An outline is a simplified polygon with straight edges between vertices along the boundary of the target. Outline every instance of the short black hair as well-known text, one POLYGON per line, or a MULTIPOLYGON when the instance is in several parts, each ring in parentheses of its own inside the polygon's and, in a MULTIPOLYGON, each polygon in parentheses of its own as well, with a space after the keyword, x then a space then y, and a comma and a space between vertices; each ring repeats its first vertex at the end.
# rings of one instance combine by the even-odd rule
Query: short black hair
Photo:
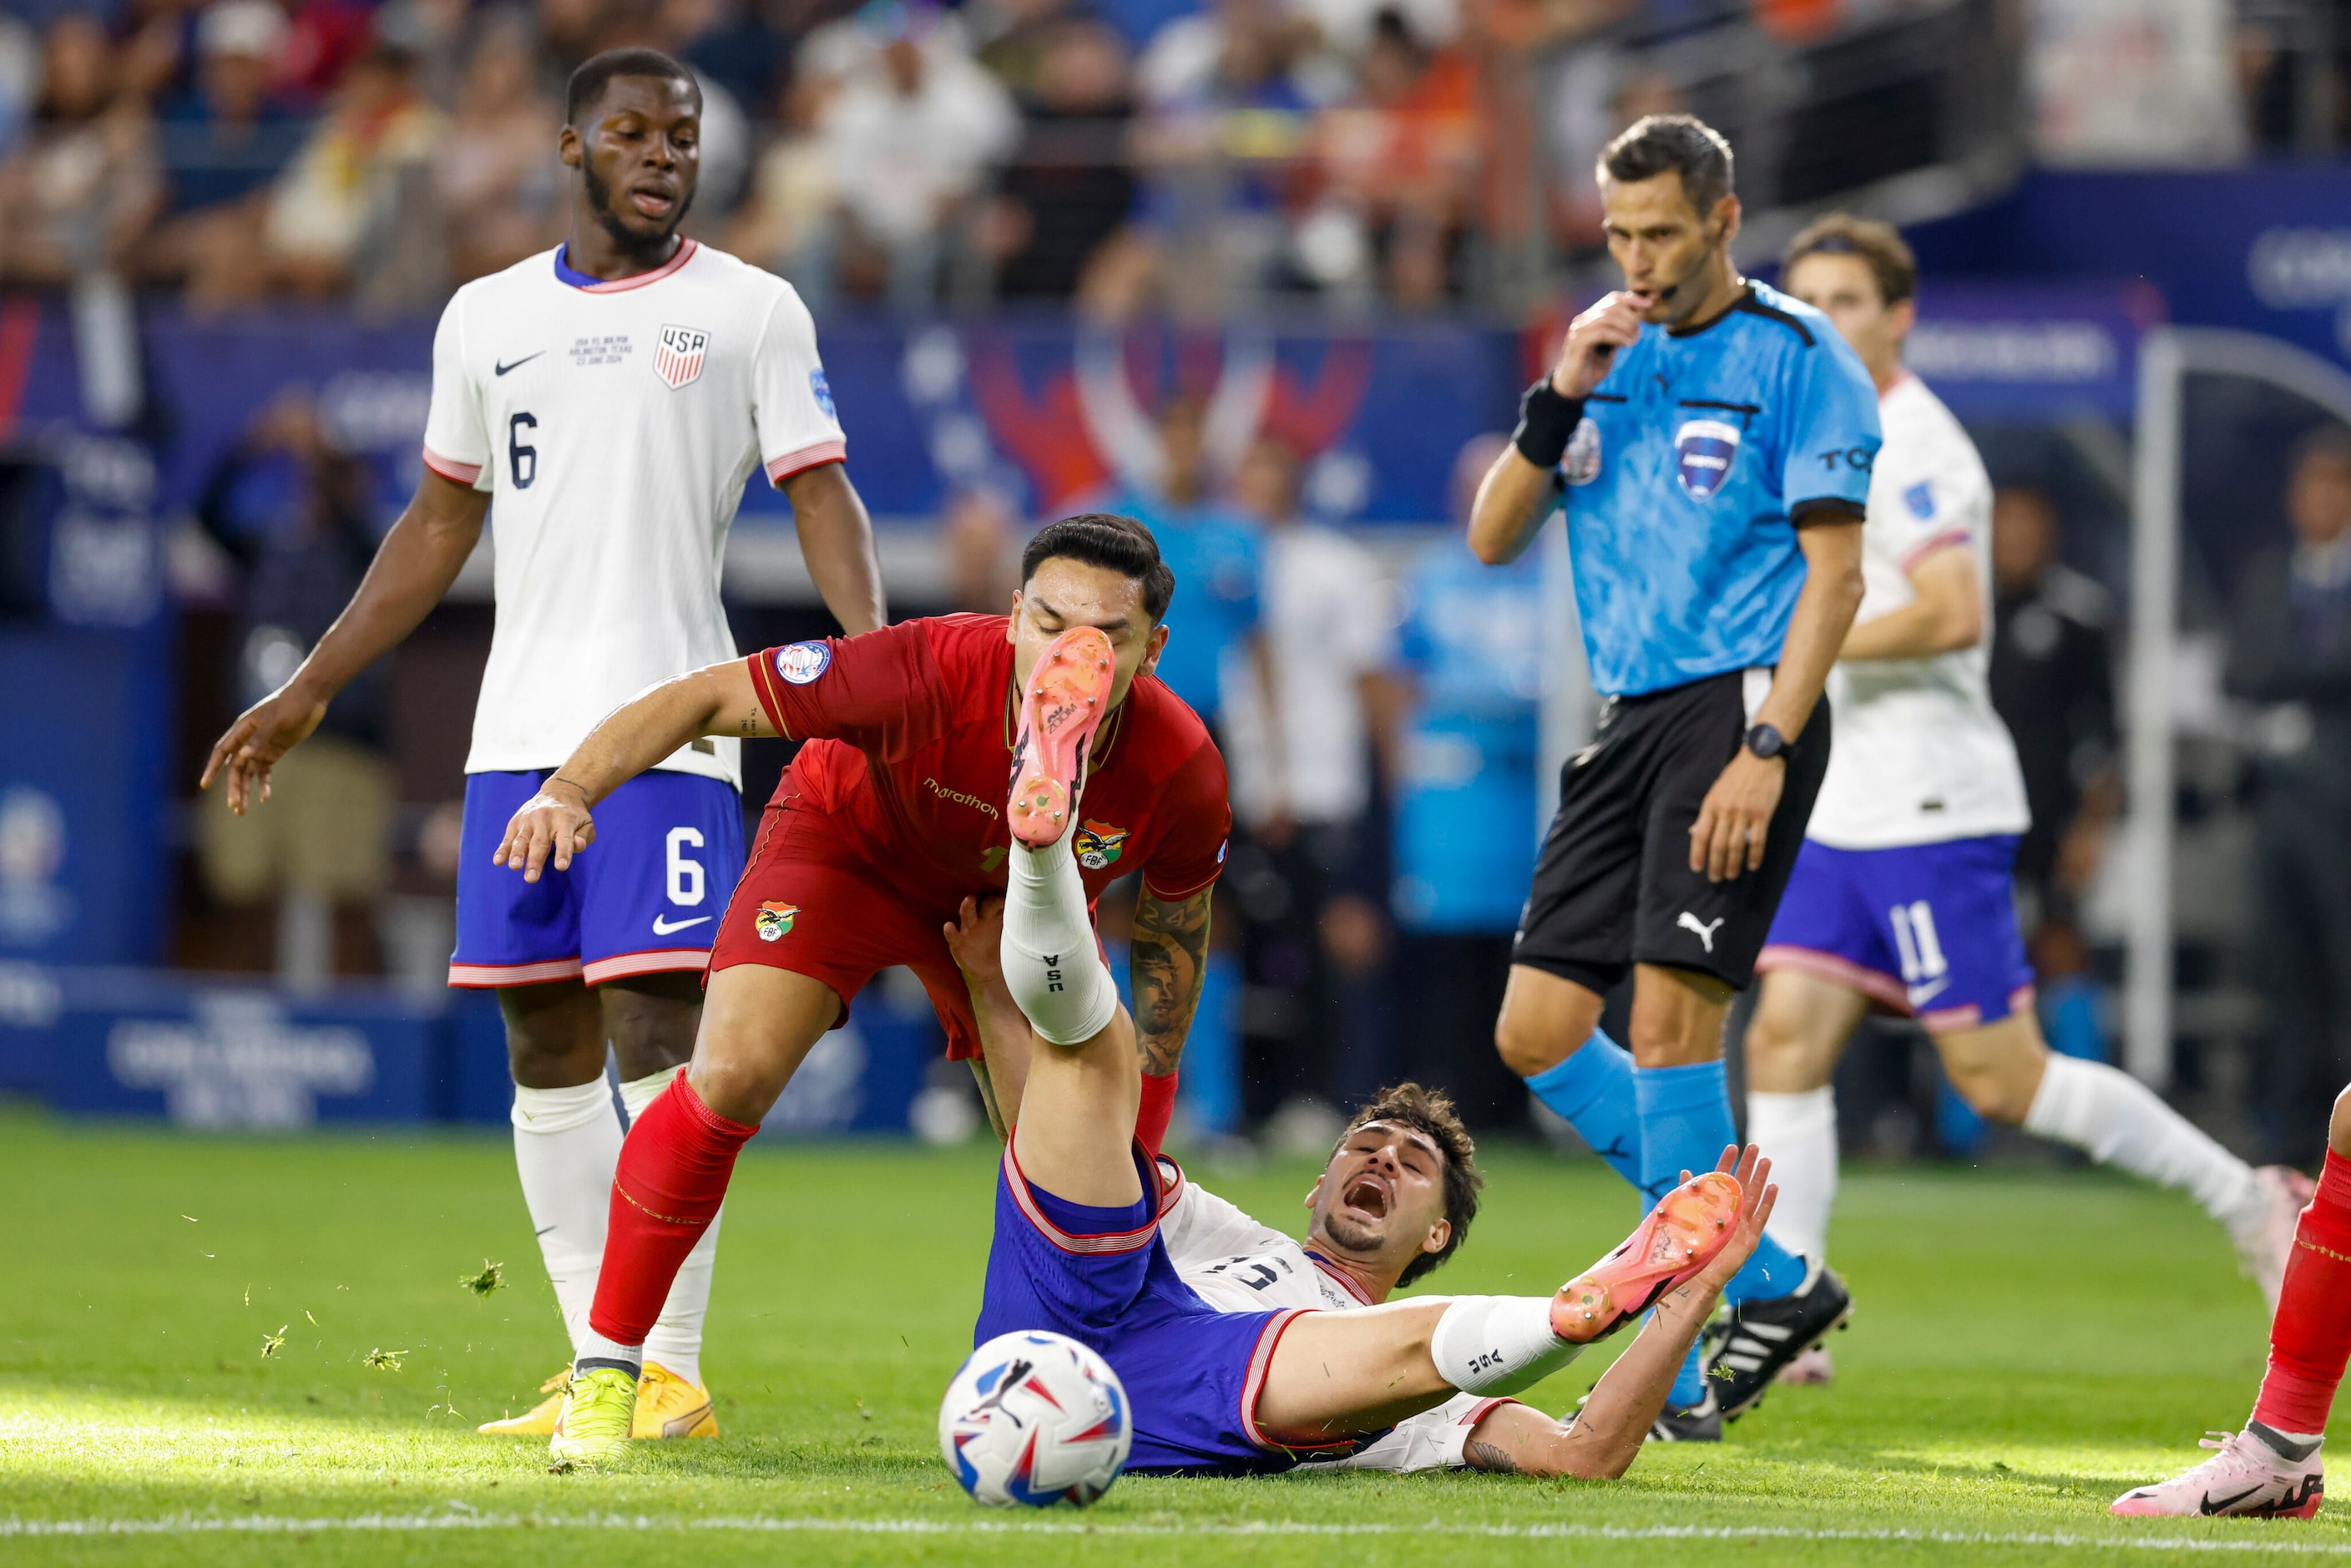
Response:
POLYGON ((1684 193, 1699 216, 1707 216, 1719 201, 1733 191, 1734 162, 1731 147, 1719 132, 1694 116, 1684 113, 1646 115, 1619 134, 1604 147, 1599 161, 1602 176, 1618 183, 1638 183, 1672 172, 1678 172, 1684 193))
POLYGON ((1141 583, 1144 604, 1153 626, 1160 623, 1173 598, 1176 581, 1148 528, 1136 519, 1114 514, 1091 513, 1072 516, 1050 524, 1034 535, 1022 554, 1020 581, 1024 590, 1044 560, 1056 558, 1071 559, 1120 573, 1141 583))
POLYGON ((1451 1228, 1446 1245, 1437 1251, 1419 1253, 1399 1276, 1398 1286, 1410 1284, 1442 1266, 1462 1246, 1479 1209, 1483 1176, 1476 1163, 1476 1144, 1447 1094, 1409 1081, 1385 1088, 1356 1111, 1332 1149, 1334 1156, 1360 1129, 1373 1123, 1398 1123, 1426 1134, 1443 1154, 1445 1212, 1451 1228))
POLYGON ((649 78, 682 81, 693 88, 698 108, 702 93, 697 80, 686 65, 668 55, 647 47, 626 47, 604 51, 587 59, 570 74, 566 91, 566 123, 577 128, 600 101, 609 82, 617 78, 649 78))

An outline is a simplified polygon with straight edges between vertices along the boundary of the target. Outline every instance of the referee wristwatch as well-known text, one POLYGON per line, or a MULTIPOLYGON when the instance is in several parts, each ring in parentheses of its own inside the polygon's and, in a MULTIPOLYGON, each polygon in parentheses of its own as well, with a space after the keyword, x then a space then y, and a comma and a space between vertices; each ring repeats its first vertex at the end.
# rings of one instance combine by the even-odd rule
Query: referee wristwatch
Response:
POLYGON ((1745 748, 1760 758, 1767 760, 1782 758, 1790 746, 1786 738, 1774 726, 1768 723, 1757 723, 1745 733, 1743 743, 1745 748))

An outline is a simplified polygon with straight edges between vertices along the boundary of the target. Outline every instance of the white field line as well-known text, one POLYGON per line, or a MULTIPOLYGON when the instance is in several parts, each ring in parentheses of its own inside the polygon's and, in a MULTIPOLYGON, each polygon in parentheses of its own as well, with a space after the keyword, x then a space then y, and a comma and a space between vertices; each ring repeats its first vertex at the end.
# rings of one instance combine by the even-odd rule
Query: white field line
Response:
POLYGON ((0 1538, 398 1532, 528 1528, 630 1531, 706 1531, 778 1533, 930 1536, 1274 1537, 1445 1537, 1639 1542, 1673 1541, 1910 1543, 1935 1546, 2097 1551, 2159 1551, 2351 1556, 2351 1541, 2314 1541, 2272 1533, 2294 1530, 2293 1523, 2251 1521, 2246 1527, 2262 1533, 2243 1538, 1796 1527, 1616 1526, 1572 1523, 1329 1523, 1283 1521, 1161 1523, 1105 1521, 826 1518, 772 1516, 657 1516, 639 1514, 491 1514, 455 1505, 447 1512, 315 1517, 180 1515, 152 1519, 0 1519, 0 1538))

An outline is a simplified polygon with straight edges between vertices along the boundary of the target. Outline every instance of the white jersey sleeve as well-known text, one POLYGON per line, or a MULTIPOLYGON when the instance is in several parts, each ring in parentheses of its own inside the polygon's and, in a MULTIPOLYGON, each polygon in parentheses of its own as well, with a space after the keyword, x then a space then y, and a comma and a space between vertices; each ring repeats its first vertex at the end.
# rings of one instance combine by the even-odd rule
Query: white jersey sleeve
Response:
POLYGON ((1285 1309, 1353 1310, 1366 1304, 1320 1269, 1297 1240, 1259 1222, 1237 1207, 1187 1180, 1181 1195, 1161 1220, 1161 1239, 1180 1278, 1218 1312, 1253 1312, 1285 1309))
MULTIPOLYGON (((1973 646, 1920 658, 1839 662, 1827 686, 1836 726, 1830 762, 1807 829, 1807 837, 1839 850, 1871 850, 2023 832, 2029 824, 2021 771, 2011 738, 1989 699, 1989 634, 1973 646)), ((1855 624, 1873 622, 1917 601, 1910 574, 1938 551, 1959 547, 1970 550, 1989 622, 1991 481, 1970 437, 1946 406, 1917 378, 1906 375, 1880 399, 1884 442, 1873 467, 1863 539, 1864 597, 1855 624)))
POLYGON ((1304 1469, 1364 1469, 1403 1473, 1467 1467, 1466 1444, 1479 1421, 1496 1406, 1515 1402, 1510 1399, 1463 1393, 1438 1406, 1399 1422, 1377 1441, 1359 1452, 1337 1459, 1310 1462, 1304 1469))
POLYGON ((486 493, 492 486, 487 468, 490 449, 484 421, 479 385, 465 359, 464 318, 466 297, 462 291, 444 307, 434 335, 431 393, 423 444, 424 465, 446 479, 486 493))
POLYGON ((788 287, 778 291, 755 352, 752 371, 753 410, 761 462, 768 482, 775 486, 809 468, 845 460, 846 446, 819 353, 812 317, 797 293, 788 287))

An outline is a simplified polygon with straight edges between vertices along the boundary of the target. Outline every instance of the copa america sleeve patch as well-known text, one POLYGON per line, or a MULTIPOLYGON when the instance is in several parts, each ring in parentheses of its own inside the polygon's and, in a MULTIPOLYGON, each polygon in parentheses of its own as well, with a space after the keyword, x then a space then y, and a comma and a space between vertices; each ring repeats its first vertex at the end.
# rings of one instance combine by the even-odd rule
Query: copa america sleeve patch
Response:
POLYGON ((832 661, 832 652, 828 643, 820 640, 795 643, 778 649, 774 655, 774 663, 779 678, 789 684, 803 685, 812 683, 823 674, 832 661))
POLYGON ((827 419, 837 419, 837 411, 825 371, 820 365, 810 371, 810 386, 814 402, 827 419))
POLYGON ((1931 520, 1936 514, 1937 501, 1930 482, 1921 481, 1904 491, 1903 498, 1913 515, 1921 521, 1931 520))

